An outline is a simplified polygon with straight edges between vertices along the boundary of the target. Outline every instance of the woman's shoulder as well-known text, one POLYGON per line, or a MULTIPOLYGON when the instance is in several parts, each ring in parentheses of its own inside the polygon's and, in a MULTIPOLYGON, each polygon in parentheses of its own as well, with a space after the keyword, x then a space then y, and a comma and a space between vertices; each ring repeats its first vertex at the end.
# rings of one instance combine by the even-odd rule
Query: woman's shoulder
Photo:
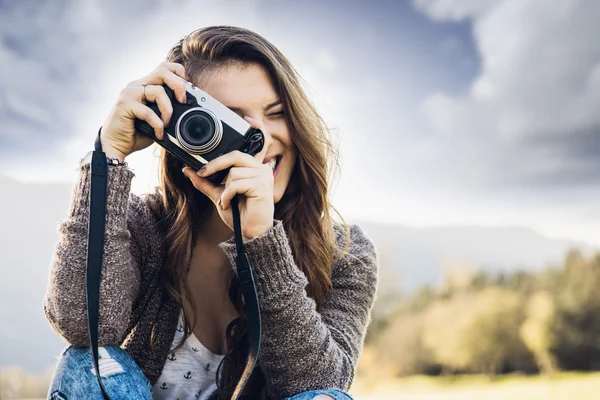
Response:
POLYGON ((329 293, 329 299, 321 312, 332 312, 326 310, 328 306, 334 309, 341 309, 345 312, 352 308, 355 316, 361 315, 362 320, 366 327, 368 319, 368 314, 373 304, 375 298, 379 280, 378 273, 378 257, 375 245, 371 239, 359 225, 353 224, 337 224, 335 230, 338 242, 338 255, 331 272, 331 279, 332 289, 329 293))
POLYGON ((359 225, 334 222, 333 226, 336 237, 338 249, 341 253, 334 268, 334 273, 345 269, 349 266, 353 266, 357 265, 365 272, 376 273, 378 266, 378 257, 376 247, 373 241, 359 225))
POLYGON ((350 224, 333 221, 333 228, 338 246, 343 248, 347 246, 353 249, 362 249, 371 252, 375 252, 375 246, 373 242, 361 226, 354 224, 350 224))

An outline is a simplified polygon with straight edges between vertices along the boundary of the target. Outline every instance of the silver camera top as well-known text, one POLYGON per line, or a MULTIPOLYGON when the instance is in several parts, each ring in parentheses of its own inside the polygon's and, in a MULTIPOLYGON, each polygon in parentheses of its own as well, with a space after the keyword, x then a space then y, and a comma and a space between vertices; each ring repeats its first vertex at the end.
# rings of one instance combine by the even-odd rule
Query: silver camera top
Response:
POLYGON ((199 105, 202 107, 212 111, 216 115, 225 123, 242 135, 245 136, 251 127, 252 126, 241 117, 224 105, 212 97, 210 95, 189 82, 185 81, 186 85, 186 90, 196 98, 199 105))

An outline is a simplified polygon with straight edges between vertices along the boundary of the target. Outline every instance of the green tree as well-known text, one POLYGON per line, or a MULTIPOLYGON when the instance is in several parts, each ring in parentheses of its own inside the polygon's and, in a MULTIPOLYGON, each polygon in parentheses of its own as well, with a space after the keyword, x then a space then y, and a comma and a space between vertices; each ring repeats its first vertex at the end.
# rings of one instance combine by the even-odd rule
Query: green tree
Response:
POLYGON ((565 369, 594 370, 600 369, 600 252, 593 257, 587 258, 578 250, 568 252, 562 269, 557 272, 551 289, 554 295, 556 312, 550 328, 552 339, 551 349, 556 357, 560 367, 565 369))
POLYGON ((482 291, 473 293, 464 292, 449 300, 437 303, 428 310, 425 325, 424 343, 433 353, 437 361, 450 371, 464 371, 485 373, 492 376, 500 372, 508 366, 512 368, 524 368, 532 365, 532 358, 519 336, 519 327, 523 319, 521 305, 522 299, 517 293, 494 287, 489 287, 482 291))
POLYGON ((527 347, 532 353, 541 372, 548 374, 553 374, 556 369, 556 363, 550 350, 551 346, 551 324, 555 314, 553 297, 547 292, 541 291, 535 293, 528 299, 526 309, 526 319, 520 327, 520 336, 527 347))

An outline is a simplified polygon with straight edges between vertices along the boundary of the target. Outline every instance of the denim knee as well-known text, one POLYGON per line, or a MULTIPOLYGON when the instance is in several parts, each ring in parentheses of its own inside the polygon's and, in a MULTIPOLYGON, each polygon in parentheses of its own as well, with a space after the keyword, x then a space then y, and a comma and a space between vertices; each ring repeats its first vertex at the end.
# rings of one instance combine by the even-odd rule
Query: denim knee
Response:
MULTIPOLYGON (((69 346, 62 353, 56 368, 48 393, 48 398, 66 400, 85 398, 94 399, 103 399, 93 364, 93 360, 90 348, 69 346)), ((117 346, 99 347, 99 357, 100 375, 104 386, 112 400, 126 399, 139 400, 151 400, 151 385, 135 362, 126 351, 117 346)))
POLYGON ((323 389, 306 391, 295 395, 284 400, 311 400, 315 397, 320 394, 327 395, 331 397, 336 400, 353 400, 353 398, 347 393, 339 389, 335 389, 323 389))

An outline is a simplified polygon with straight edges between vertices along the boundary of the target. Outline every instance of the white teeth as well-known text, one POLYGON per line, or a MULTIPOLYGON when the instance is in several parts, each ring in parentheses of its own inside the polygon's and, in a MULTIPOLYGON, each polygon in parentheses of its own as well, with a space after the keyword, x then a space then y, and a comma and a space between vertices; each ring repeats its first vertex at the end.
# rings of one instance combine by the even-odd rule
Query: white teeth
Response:
POLYGON ((268 163, 269 165, 272 169, 273 171, 276 167, 277 163, 277 157, 275 157, 268 163))

